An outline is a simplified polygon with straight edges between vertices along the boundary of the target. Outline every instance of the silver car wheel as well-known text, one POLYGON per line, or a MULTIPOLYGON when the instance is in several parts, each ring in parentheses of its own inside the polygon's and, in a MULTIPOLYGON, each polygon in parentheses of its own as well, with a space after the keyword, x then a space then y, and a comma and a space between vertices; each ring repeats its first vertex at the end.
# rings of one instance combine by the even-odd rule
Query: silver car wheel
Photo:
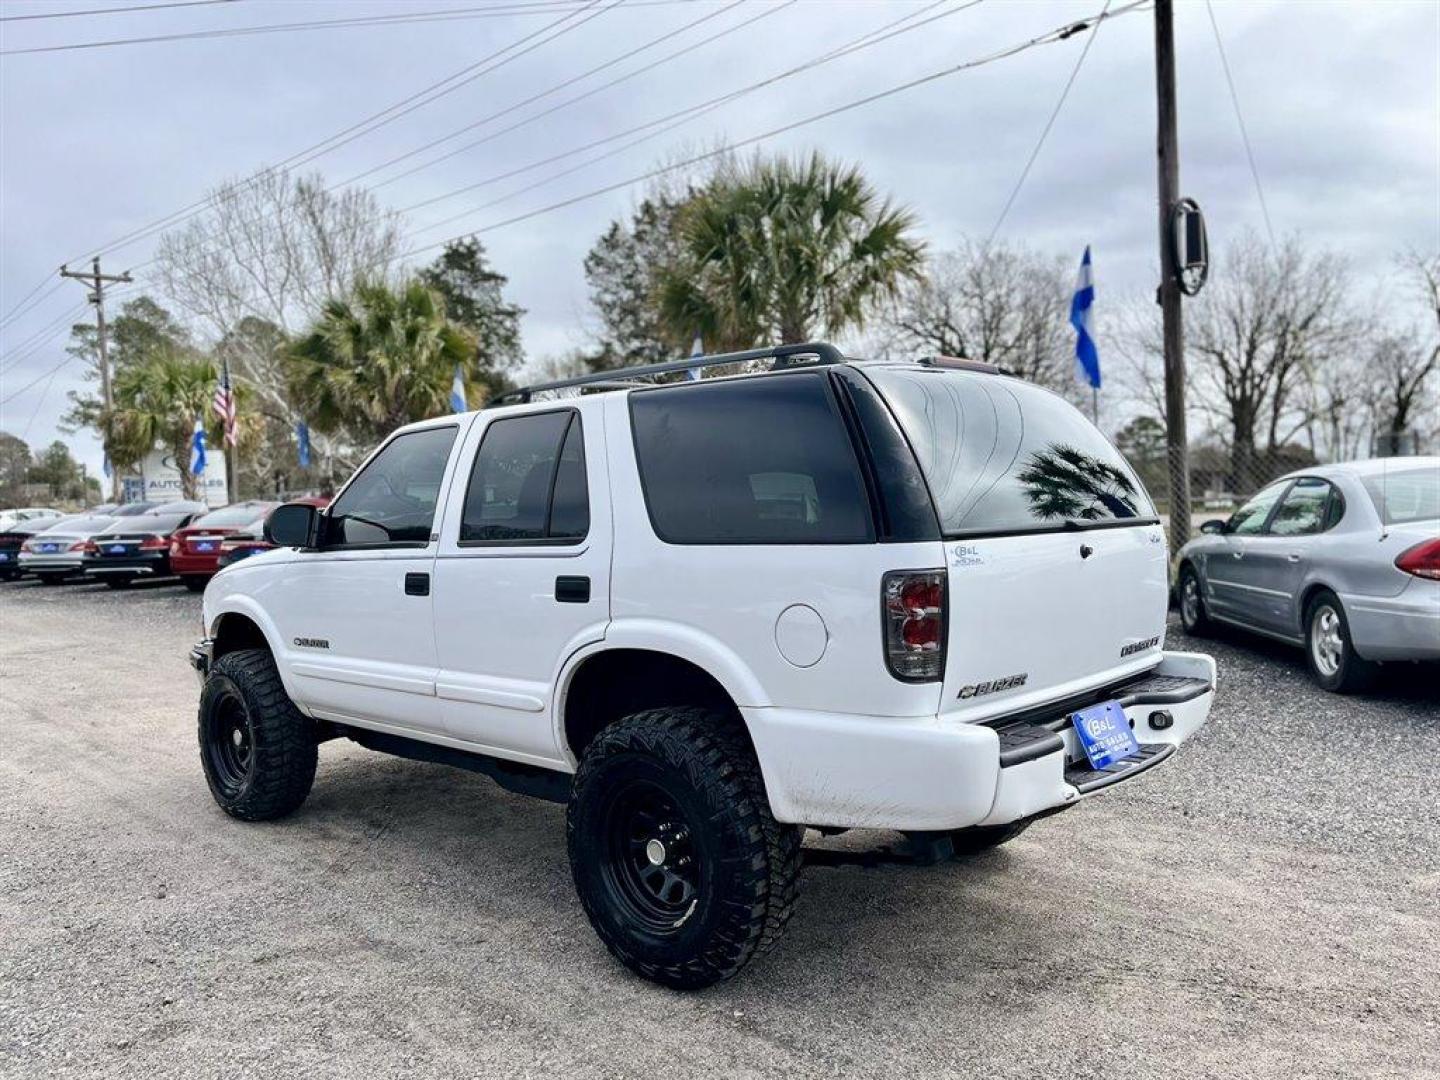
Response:
POLYGON ((1340 670, 1345 648, 1342 626, 1338 612, 1328 604, 1321 604, 1315 609, 1311 622, 1310 645, 1316 668, 1326 678, 1332 677, 1340 670))
POLYGON ((1198 620, 1200 603, 1198 581, 1193 575, 1186 574, 1182 588, 1181 603, 1182 620, 1187 627, 1193 627, 1198 620))

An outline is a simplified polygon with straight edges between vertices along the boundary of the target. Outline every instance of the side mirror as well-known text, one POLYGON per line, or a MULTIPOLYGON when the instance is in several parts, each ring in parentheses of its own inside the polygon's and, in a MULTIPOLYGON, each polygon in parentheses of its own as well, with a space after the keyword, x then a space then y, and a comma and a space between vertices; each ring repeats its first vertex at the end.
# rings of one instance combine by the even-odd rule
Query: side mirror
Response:
POLYGON ((262 535, 266 541, 279 547, 290 547, 309 548, 317 546, 320 522, 320 514, 316 507, 303 503, 284 504, 274 510, 265 521, 262 535))
POLYGON ((1207 534, 1223 534, 1227 529, 1227 522, 1223 519, 1212 519, 1203 523, 1200 528, 1201 532, 1207 534))

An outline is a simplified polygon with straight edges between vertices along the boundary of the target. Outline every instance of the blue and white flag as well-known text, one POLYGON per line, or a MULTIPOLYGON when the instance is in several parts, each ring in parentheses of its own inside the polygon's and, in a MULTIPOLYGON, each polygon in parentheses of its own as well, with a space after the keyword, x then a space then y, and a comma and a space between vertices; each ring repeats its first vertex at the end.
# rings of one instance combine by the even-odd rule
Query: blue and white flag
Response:
POLYGON ((191 458, 190 469, 192 475, 198 476, 204 473, 206 466, 206 437, 202 418, 197 418, 191 443, 192 454, 191 458))
POLYGON ((1077 332, 1076 349, 1076 378, 1096 390, 1101 387, 1101 374, 1098 353, 1092 330, 1092 311, 1095 293, 1093 282, 1090 248, 1087 244, 1080 266, 1070 312, 1069 321, 1077 332))
POLYGON ((463 375, 461 365, 457 364, 456 366, 450 394, 450 403, 453 413, 463 413, 468 411, 463 375))
MULTIPOLYGON (((697 331, 693 340, 692 346, 691 357, 704 356, 704 347, 701 333, 697 331)), ((703 373, 703 367, 696 367, 688 370, 686 376, 688 380, 694 381, 701 380, 703 373)))
POLYGON ((299 467, 306 470, 310 467, 311 455, 310 437, 308 425, 302 421, 296 424, 295 430, 297 445, 297 456, 299 467))

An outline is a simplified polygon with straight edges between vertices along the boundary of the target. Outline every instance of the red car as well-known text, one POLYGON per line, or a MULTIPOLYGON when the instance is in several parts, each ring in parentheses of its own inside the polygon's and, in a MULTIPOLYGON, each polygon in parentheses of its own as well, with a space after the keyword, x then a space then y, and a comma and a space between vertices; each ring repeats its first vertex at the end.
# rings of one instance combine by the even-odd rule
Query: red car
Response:
MULTIPOLYGON (((263 538, 263 527, 273 505, 248 525, 234 532, 221 543, 218 566, 223 568, 250 556, 275 547, 263 538)), ((314 506, 323 510, 331 500, 326 497, 303 497, 289 501, 314 506)))
POLYGON ((202 591, 209 579, 217 570, 222 540, 226 536, 263 517, 280 504, 272 501, 254 500, 230 504, 198 518, 172 535, 169 553, 170 570, 179 575, 187 588, 196 592, 202 591))

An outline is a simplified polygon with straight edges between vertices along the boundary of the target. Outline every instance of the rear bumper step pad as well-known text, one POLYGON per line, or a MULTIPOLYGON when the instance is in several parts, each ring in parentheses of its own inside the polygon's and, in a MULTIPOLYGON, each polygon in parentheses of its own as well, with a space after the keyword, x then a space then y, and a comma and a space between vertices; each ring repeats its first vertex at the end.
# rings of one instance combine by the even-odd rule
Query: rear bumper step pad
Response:
POLYGON ((1166 743, 1142 743, 1138 754, 1113 763, 1102 769, 1093 769, 1083 760, 1069 765, 1064 772, 1065 782, 1076 788, 1082 795, 1126 779, 1163 761, 1175 751, 1176 746, 1166 743))

